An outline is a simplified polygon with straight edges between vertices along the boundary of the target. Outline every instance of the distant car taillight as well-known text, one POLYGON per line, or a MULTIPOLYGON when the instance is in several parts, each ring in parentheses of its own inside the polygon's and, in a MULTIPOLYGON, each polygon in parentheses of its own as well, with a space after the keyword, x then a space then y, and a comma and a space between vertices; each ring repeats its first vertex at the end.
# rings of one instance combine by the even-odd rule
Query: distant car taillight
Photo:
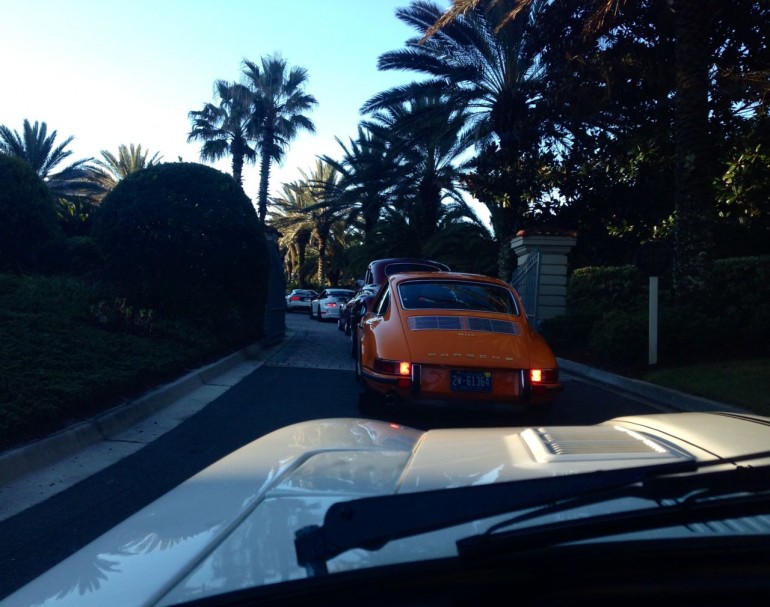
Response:
POLYGON ((300 296, 294 295, 290 297, 290 301, 298 301, 302 298, 298 297, 300 296))

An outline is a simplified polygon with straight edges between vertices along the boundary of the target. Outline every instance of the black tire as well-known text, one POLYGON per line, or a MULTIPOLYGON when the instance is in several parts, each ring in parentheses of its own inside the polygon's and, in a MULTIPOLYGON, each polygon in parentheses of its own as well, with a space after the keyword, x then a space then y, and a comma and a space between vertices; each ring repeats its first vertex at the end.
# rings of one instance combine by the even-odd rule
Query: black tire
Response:
POLYGON ((362 368, 360 355, 356 355, 355 376, 358 386, 358 408, 361 413, 365 415, 373 415, 378 413, 383 409, 384 403, 384 399, 382 395, 368 387, 362 378, 362 368))
POLYGON ((356 326, 351 324, 350 333, 350 354, 351 358, 357 358, 357 349, 356 330, 356 326))
POLYGON ((356 354, 353 355, 355 359, 355 378, 357 382, 361 385, 363 385, 362 374, 362 365, 360 355, 356 354))

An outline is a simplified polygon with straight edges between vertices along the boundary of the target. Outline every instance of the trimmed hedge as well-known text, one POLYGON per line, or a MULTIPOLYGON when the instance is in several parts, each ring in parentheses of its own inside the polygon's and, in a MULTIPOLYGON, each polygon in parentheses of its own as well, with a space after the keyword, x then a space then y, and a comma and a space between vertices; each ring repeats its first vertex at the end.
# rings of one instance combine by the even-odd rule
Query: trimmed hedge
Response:
POLYGON ((192 369, 233 351, 234 345, 226 341, 221 333, 203 329, 196 324, 152 318, 148 324, 118 301, 105 300, 103 292, 91 282, 80 278, 63 276, 40 276, 0 274, 0 324, 4 330, 0 345, 0 451, 46 435, 139 395, 192 369))
POLYGON ((57 251, 63 241, 63 234, 58 225, 56 211, 47 186, 37 175, 29 164, 22 159, 0 153, 0 271, 24 272, 29 271, 48 271, 59 254, 57 251))
POLYGON ((172 163, 158 165, 133 173, 123 180, 106 196, 94 218, 93 236, 103 258, 101 278, 133 307, 151 310, 167 317, 180 317, 224 330, 241 332, 245 342, 259 337, 262 329, 268 277, 268 251, 263 227, 250 200, 231 176, 204 165, 192 163, 172 163))
MULTIPOLYGON (((659 288, 658 352, 661 363, 677 364, 690 361, 770 355, 770 256, 718 259, 714 265, 710 295, 702 301, 686 306, 678 306, 673 299, 670 276, 661 277, 659 288)), ((648 347, 648 280, 633 266, 618 267, 587 267, 576 270, 570 277, 567 294, 567 315, 543 322, 543 332, 558 355, 568 357, 570 353, 580 352, 589 358, 617 368, 646 363, 648 347)))

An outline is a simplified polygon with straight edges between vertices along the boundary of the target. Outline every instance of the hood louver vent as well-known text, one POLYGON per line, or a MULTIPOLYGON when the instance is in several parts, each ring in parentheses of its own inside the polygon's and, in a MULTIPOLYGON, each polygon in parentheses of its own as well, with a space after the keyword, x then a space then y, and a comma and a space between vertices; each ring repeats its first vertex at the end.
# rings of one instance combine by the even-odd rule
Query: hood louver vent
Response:
POLYGON ((612 427, 579 428, 569 427, 528 428, 520 436, 530 450, 535 460, 541 462, 578 461, 582 460, 655 459, 679 459, 681 455, 643 435, 616 426, 612 427))

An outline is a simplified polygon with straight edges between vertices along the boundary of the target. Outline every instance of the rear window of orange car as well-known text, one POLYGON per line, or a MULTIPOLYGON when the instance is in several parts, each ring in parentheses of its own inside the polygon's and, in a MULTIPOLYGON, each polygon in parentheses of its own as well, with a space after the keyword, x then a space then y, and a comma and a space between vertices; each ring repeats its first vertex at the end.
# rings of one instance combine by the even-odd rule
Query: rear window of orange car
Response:
POLYGON ((506 288, 488 283, 461 281, 412 281, 399 284, 399 295, 402 307, 406 309, 428 309, 461 310, 489 312, 518 315, 519 311, 515 300, 511 292, 506 288))

